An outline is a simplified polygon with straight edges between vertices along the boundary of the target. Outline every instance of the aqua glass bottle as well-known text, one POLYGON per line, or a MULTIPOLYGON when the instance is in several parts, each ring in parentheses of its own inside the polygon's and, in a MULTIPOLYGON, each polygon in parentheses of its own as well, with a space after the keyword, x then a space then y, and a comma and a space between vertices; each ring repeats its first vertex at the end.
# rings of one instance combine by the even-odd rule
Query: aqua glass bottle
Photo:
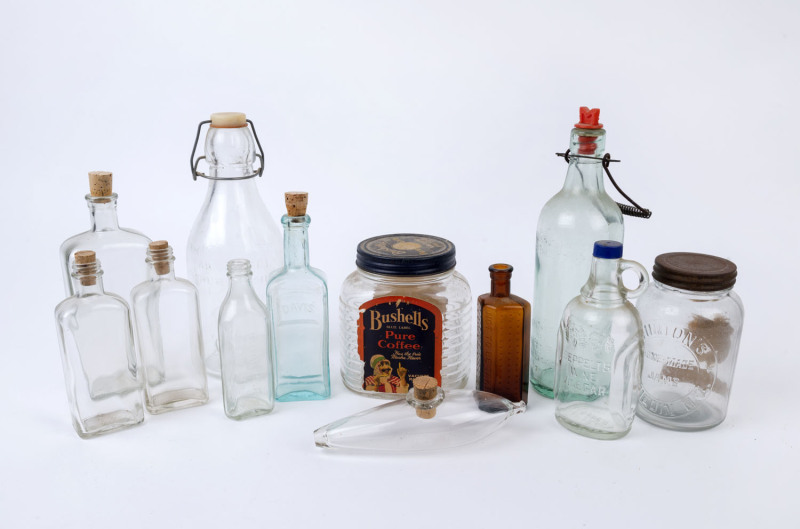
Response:
POLYGON ((557 336, 560 320, 565 307, 585 282, 590 270, 593 244, 598 240, 610 240, 623 241, 623 218, 619 207, 605 191, 602 163, 605 146, 605 131, 599 121, 599 110, 582 107, 580 111, 580 121, 571 132, 570 153, 580 155, 570 157, 568 170, 563 188, 545 204, 539 216, 536 239, 536 252, 531 337, 530 381, 533 388, 542 395, 552 399, 557 336))
POLYGON ((270 279, 267 289, 267 303, 271 320, 270 333, 275 362, 276 378, 275 392, 277 401, 325 400, 330 397, 328 300, 327 285, 322 272, 309 266, 308 229, 311 219, 306 213, 307 192, 286 193, 287 214, 281 218, 284 229, 284 268, 270 279))
POLYGON ((555 385, 556 415, 558 422, 573 432, 596 439, 614 439, 622 437, 628 433, 633 422, 640 393, 644 342, 641 319, 637 310, 629 301, 641 295, 649 284, 647 271, 638 263, 622 259, 622 244, 616 241, 596 241, 594 248, 590 274, 579 295, 567 305, 560 323, 557 348, 555 385), (620 277, 628 269, 638 274, 638 287, 632 290, 626 289, 620 277))
POLYGON ((268 314, 266 307, 253 290, 251 262, 246 259, 235 259, 228 262, 229 291, 219 311, 219 337, 224 411, 229 418, 240 420, 268 413, 274 408, 272 355, 269 349, 268 314))

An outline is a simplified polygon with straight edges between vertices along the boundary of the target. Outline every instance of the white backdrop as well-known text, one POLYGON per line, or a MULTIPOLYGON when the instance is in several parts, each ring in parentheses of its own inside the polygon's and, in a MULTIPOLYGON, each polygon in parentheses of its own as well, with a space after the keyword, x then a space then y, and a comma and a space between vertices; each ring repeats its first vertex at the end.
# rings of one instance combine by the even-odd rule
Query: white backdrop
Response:
POLYGON ((418 522, 443 527, 523 526, 602 527, 740 527, 795 523, 800 466, 793 378, 800 368, 795 341, 798 247, 796 144, 800 7, 796 1, 552 2, 208 1, 162 2, 4 2, 0 23, 3 184, 0 217, 3 233, 0 390, 3 424, 0 440, 0 527, 215 527, 404 526, 418 522), (601 108, 609 152, 624 162, 613 167, 621 187, 654 213, 652 220, 626 219, 626 256, 650 268, 657 253, 696 250, 729 258, 739 265, 738 290, 746 306, 745 326, 728 418, 714 430, 691 434, 664 431, 637 420, 629 437, 604 443, 573 435, 554 422, 552 402, 532 394, 528 412, 482 443, 450 452, 391 457, 341 455, 313 447, 312 429, 378 403, 346 392, 338 375, 338 290, 354 264, 356 244, 371 235, 414 231, 447 237, 457 245, 459 266, 477 295, 488 290, 488 264, 507 261, 515 265, 513 291, 531 299, 537 212, 562 184, 567 165, 552 153, 565 150, 581 104, 601 108), (139 428, 89 441, 79 440, 70 425, 51 311, 63 296, 56 252, 61 241, 89 226, 84 197, 88 170, 113 170, 122 224, 174 244, 179 275, 185 272, 185 242, 208 183, 191 179, 187 165, 196 125, 214 111, 244 111, 254 121, 268 158, 260 190, 277 222, 284 190, 310 191, 311 263, 326 271, 330 282, 333 398, 327 402, 279 404, 274 414, 238 424, 224 417, 217 380, 211 404, 147 419, 139 428))

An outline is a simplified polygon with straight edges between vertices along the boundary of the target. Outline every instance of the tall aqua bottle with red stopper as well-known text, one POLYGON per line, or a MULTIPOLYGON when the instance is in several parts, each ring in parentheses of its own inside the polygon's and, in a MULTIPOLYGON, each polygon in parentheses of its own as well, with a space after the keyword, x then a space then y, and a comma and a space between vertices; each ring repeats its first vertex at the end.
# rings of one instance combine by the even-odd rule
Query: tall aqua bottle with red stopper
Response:
POLYGON ((552 399, 559 322, 566 306, 583 285, 590 272, 593 246, 596 240, 612 240, 623 242, 623 217, 619 205, 605 192, 602 160, 605 149, 605 130, 599 120, 600 110, 580 107, 580 120, 571 131, 569 165, 563 188, 545 204, 539 216, 536 239, 536 253, 531 338, 530 378, 532 387, 541 394, 552 399))

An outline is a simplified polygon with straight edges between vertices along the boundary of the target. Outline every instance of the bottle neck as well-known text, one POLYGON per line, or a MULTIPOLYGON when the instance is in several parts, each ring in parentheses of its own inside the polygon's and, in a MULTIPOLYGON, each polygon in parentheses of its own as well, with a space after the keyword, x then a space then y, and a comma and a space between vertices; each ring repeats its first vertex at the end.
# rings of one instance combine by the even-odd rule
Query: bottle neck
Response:
POLYGON ((605 131, 601 129, 593 130, 573 129, 571 134, 570 149, 570 154, 580 156, 571 156, 567 176, 565 180, 564 189, 576 191, 586 191, 596 193, 604 193, 604 175, 602 165, 602 158, 605 153, 605 131))
POLYGON ((491 286, 491 295, 494 297, 508 297, 510 294, 510 287, 511 271, 496 271, 490 270, 491 286))
POLYGON ((588 280, 581 290, 581 294, 587 298, 596 301, 615 301, 624 299, 620 288, 619 269, 620 259, 607 259, 592 257, 591 273, 588 280))
POLYGON ((228 270, 227 274, 229 278, 229 296, 244 296, 255 295, 253 290, 251 281, 252 277, 252 273, 250 261, 246 259, 235 259, 228 262, 227 268, 228 270))
POLYGON ((211 127, 207 135, 205 145, 205 154, 209 167, 209 177, 214 178, 223 178, 227 179, 248 177, 254 174, 253 166, 255 158, 255 145, 249 127, 229 128, 223 128, 211 127))
POLYGON ((102 231, 119 230, 119 225, 117 215, 117 193, 107 197, 96 197, 89 195, 85 196, 90 213, 91 231, 102 231))
POLYGON ((105 293, 102 278, 103 272, 99 262, 84 264, 80 264, 73 262, 71 275, 72 279, 73 289, 75 296, 82 297, 92 295, 100 295, 105 293))
POLYGON ((284 259, 286 268, 303 268, 309 266, 308 235, 308 227, 311 220, 308 215, 300 217, 292 217, 285 215, 281 219, 284 226, 284 259))
POLYGON ((155 249, 149 248, 147 252, 147 259, 149 279, 152 281, 175 279, 174 264, 174 258, 172 248, 168 247, 161 249, 155 249))

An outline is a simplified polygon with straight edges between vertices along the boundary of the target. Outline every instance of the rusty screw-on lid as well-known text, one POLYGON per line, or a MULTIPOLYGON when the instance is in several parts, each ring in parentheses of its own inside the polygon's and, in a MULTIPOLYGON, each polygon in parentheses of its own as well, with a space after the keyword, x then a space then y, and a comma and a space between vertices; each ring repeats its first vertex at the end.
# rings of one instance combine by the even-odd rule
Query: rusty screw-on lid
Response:
POLYGON ((733 287, 736 281, 737 273, 737 268, 735 264, 727 259, 705 254, 682 252, 664 253, 656 257, 652 275, 653 279, 669 286, 686 290, 706 292, 725 290, 733 287))

